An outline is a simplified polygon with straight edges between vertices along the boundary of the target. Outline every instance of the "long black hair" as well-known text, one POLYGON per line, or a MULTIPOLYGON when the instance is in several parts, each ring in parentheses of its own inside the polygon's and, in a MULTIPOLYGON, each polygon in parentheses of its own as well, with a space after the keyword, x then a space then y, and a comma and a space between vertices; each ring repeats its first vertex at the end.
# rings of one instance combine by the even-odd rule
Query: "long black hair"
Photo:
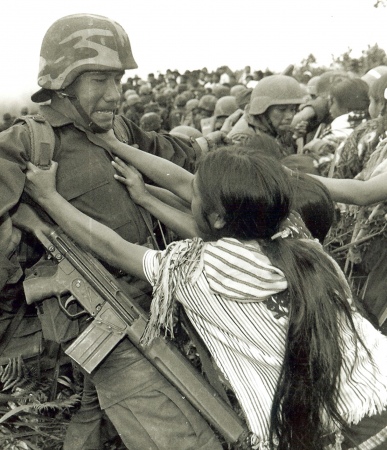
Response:
POLYGON ((204 214, 216 211, 224 216, 226 224, 220 232, 222 236, 235 237, 245 240, 261 238, 269 238, 279 230, 280 225, 289 213, 291 198, 291 186, 286 175, 277 177, 277 170, 283 171, 280 164, 275 164, 271 157, 267 157, 248 146, 240 145, 219 148, 207 154, 203 161, 199 162, 196 176, 202 202, 204 214))
POLYGON ((284 358, 273 400, 270 421, 270 440, 272 449, 277 438, 279 450, 299 449, 318 450, 323 449, 322 436, 327 432, 324 415, 344 429, 347 425, 339 412, 337 403, 342 363, 342 339, 339 325, 344 320, 353 332, 355 343, 359 339, 352 318, 352 313, 348 298, 350 294, 348 285, 334 262, 315 241, 299 239, 271 239, 281 228, 282 223, 289 215, 292 205, 292 189, 289 177, 279 162, 256 150, 237 145, 218 149, 208 154, 198 167, 197 180, 204 213, 215 211, 223 215, 227 224, 219 233, 224 236, 234 237, 240 240, 257 240, 263 251, 270 259, 272 264, 283 271, 287 279, 290 302, 289 319, 284 358))

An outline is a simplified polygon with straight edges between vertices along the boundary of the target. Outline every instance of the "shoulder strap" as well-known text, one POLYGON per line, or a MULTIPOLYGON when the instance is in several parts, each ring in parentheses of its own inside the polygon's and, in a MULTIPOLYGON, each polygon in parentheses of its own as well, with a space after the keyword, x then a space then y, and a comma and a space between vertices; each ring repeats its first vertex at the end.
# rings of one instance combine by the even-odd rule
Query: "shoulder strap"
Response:
POLYGON ((17 118, 14 123, 24 123, 28 126, 31 142, 30 159, 32 163, 42 168, 47 168, 50 166, 50 162, 53 156, 55 145, 55 135, 52 127, 43 115, 39 114, 35 114, 33 115, 28 115, 17 118))

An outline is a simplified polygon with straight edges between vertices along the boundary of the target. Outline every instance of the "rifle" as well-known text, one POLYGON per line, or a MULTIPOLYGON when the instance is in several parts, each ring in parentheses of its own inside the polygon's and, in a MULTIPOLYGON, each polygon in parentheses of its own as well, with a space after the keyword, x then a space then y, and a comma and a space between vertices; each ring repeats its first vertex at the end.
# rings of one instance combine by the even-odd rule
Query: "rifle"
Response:
POLYGON ((89 314, 94 320, 64 352, 90 374, 122 339, 127 337, 161 373, 202 415, 205 419, 219 431, 229 443, 243 442, 249 433, 243 421, 181 353, 163 337, 156 338, 147 346, 141 345, 141 339, 148 320, 148 315, 136 302, 119 287, 116 280, 94 256, 82 249, 57 226, 49 227, 27 204, 21 204, 12 218, 15 225, 33 232, 46 249, 48 256, 58 262, 55 274, 49 277, 29 277, 23 283, 27 303, 32 304, 53 296, 57 297, 60 306, 70 318, 75 319, 84 314, 89 314), (72 315, 68 308, 75 300, 85 309, 72 315), (63 294, 71 294, 66 300, 62 300, 63 294))

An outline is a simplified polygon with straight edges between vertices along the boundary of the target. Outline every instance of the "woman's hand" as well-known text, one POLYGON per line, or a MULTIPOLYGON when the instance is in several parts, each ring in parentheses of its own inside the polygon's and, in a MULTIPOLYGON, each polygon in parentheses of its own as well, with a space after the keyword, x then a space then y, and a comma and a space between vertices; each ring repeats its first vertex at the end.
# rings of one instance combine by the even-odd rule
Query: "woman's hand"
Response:
POLYGON ((39 168, 30 162, 27 163, 27 168, 26 177, 25 190, 33 199, 39 203, 45 200, 50 198, 54 194, 56 194, 56 174, 58 163, 53 161, 49 170, 43 170, 39 168))
POLYGON ((112 163, 118 174, 114 175, 115 179, 119 181, 125 185, 133 201, 138 204, 143 204, 145 200, 150 194, 147 190, 141 174, 137 169, 130 165, 125 164, 122 160, 116 157, 112 163))
MULTIPOLYGON (((87 138, 88 136, 89 141, 97 145, 108 149, 114 153, 115 149, 123 143, 116 137, 113 128, 108 131, 103 133, 94 133, 86 131, 87 138)), ((131 147, 138 148, 138 144, 132 144, 131 147)))
POLYGON ((11 219, 8 213, 0 218, 0 254, 4 255, 8 258, 11 257, 15 250, 19 244, 21 239, 21 232, 18 228, 14 227, 11 219))

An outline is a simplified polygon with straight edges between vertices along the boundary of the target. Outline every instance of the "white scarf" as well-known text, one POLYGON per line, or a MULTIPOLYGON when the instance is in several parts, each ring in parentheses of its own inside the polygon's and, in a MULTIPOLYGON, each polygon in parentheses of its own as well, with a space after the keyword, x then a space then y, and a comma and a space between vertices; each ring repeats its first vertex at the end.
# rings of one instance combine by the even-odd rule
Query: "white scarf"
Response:
POLYGON ((160 277, 153 291, 153 298, 151 306, 151 317, 141 342, 146 345, 159 335, 162 327, 173 337, 173 310, 175 299, 174 294, 179 283, 194 282, 204 269, 211 288, 215 293, 227 298, 231 298, 236 301, 262 301, 273 295, 285 290, 287 285, 283 272, 272 265, 269 260, 260 250, 258 245, 251 243, 245 244, 233 238, 225 238, 215 242, 206 243, 200 237, 172 243, 167 248, 160 269, 160 277))

